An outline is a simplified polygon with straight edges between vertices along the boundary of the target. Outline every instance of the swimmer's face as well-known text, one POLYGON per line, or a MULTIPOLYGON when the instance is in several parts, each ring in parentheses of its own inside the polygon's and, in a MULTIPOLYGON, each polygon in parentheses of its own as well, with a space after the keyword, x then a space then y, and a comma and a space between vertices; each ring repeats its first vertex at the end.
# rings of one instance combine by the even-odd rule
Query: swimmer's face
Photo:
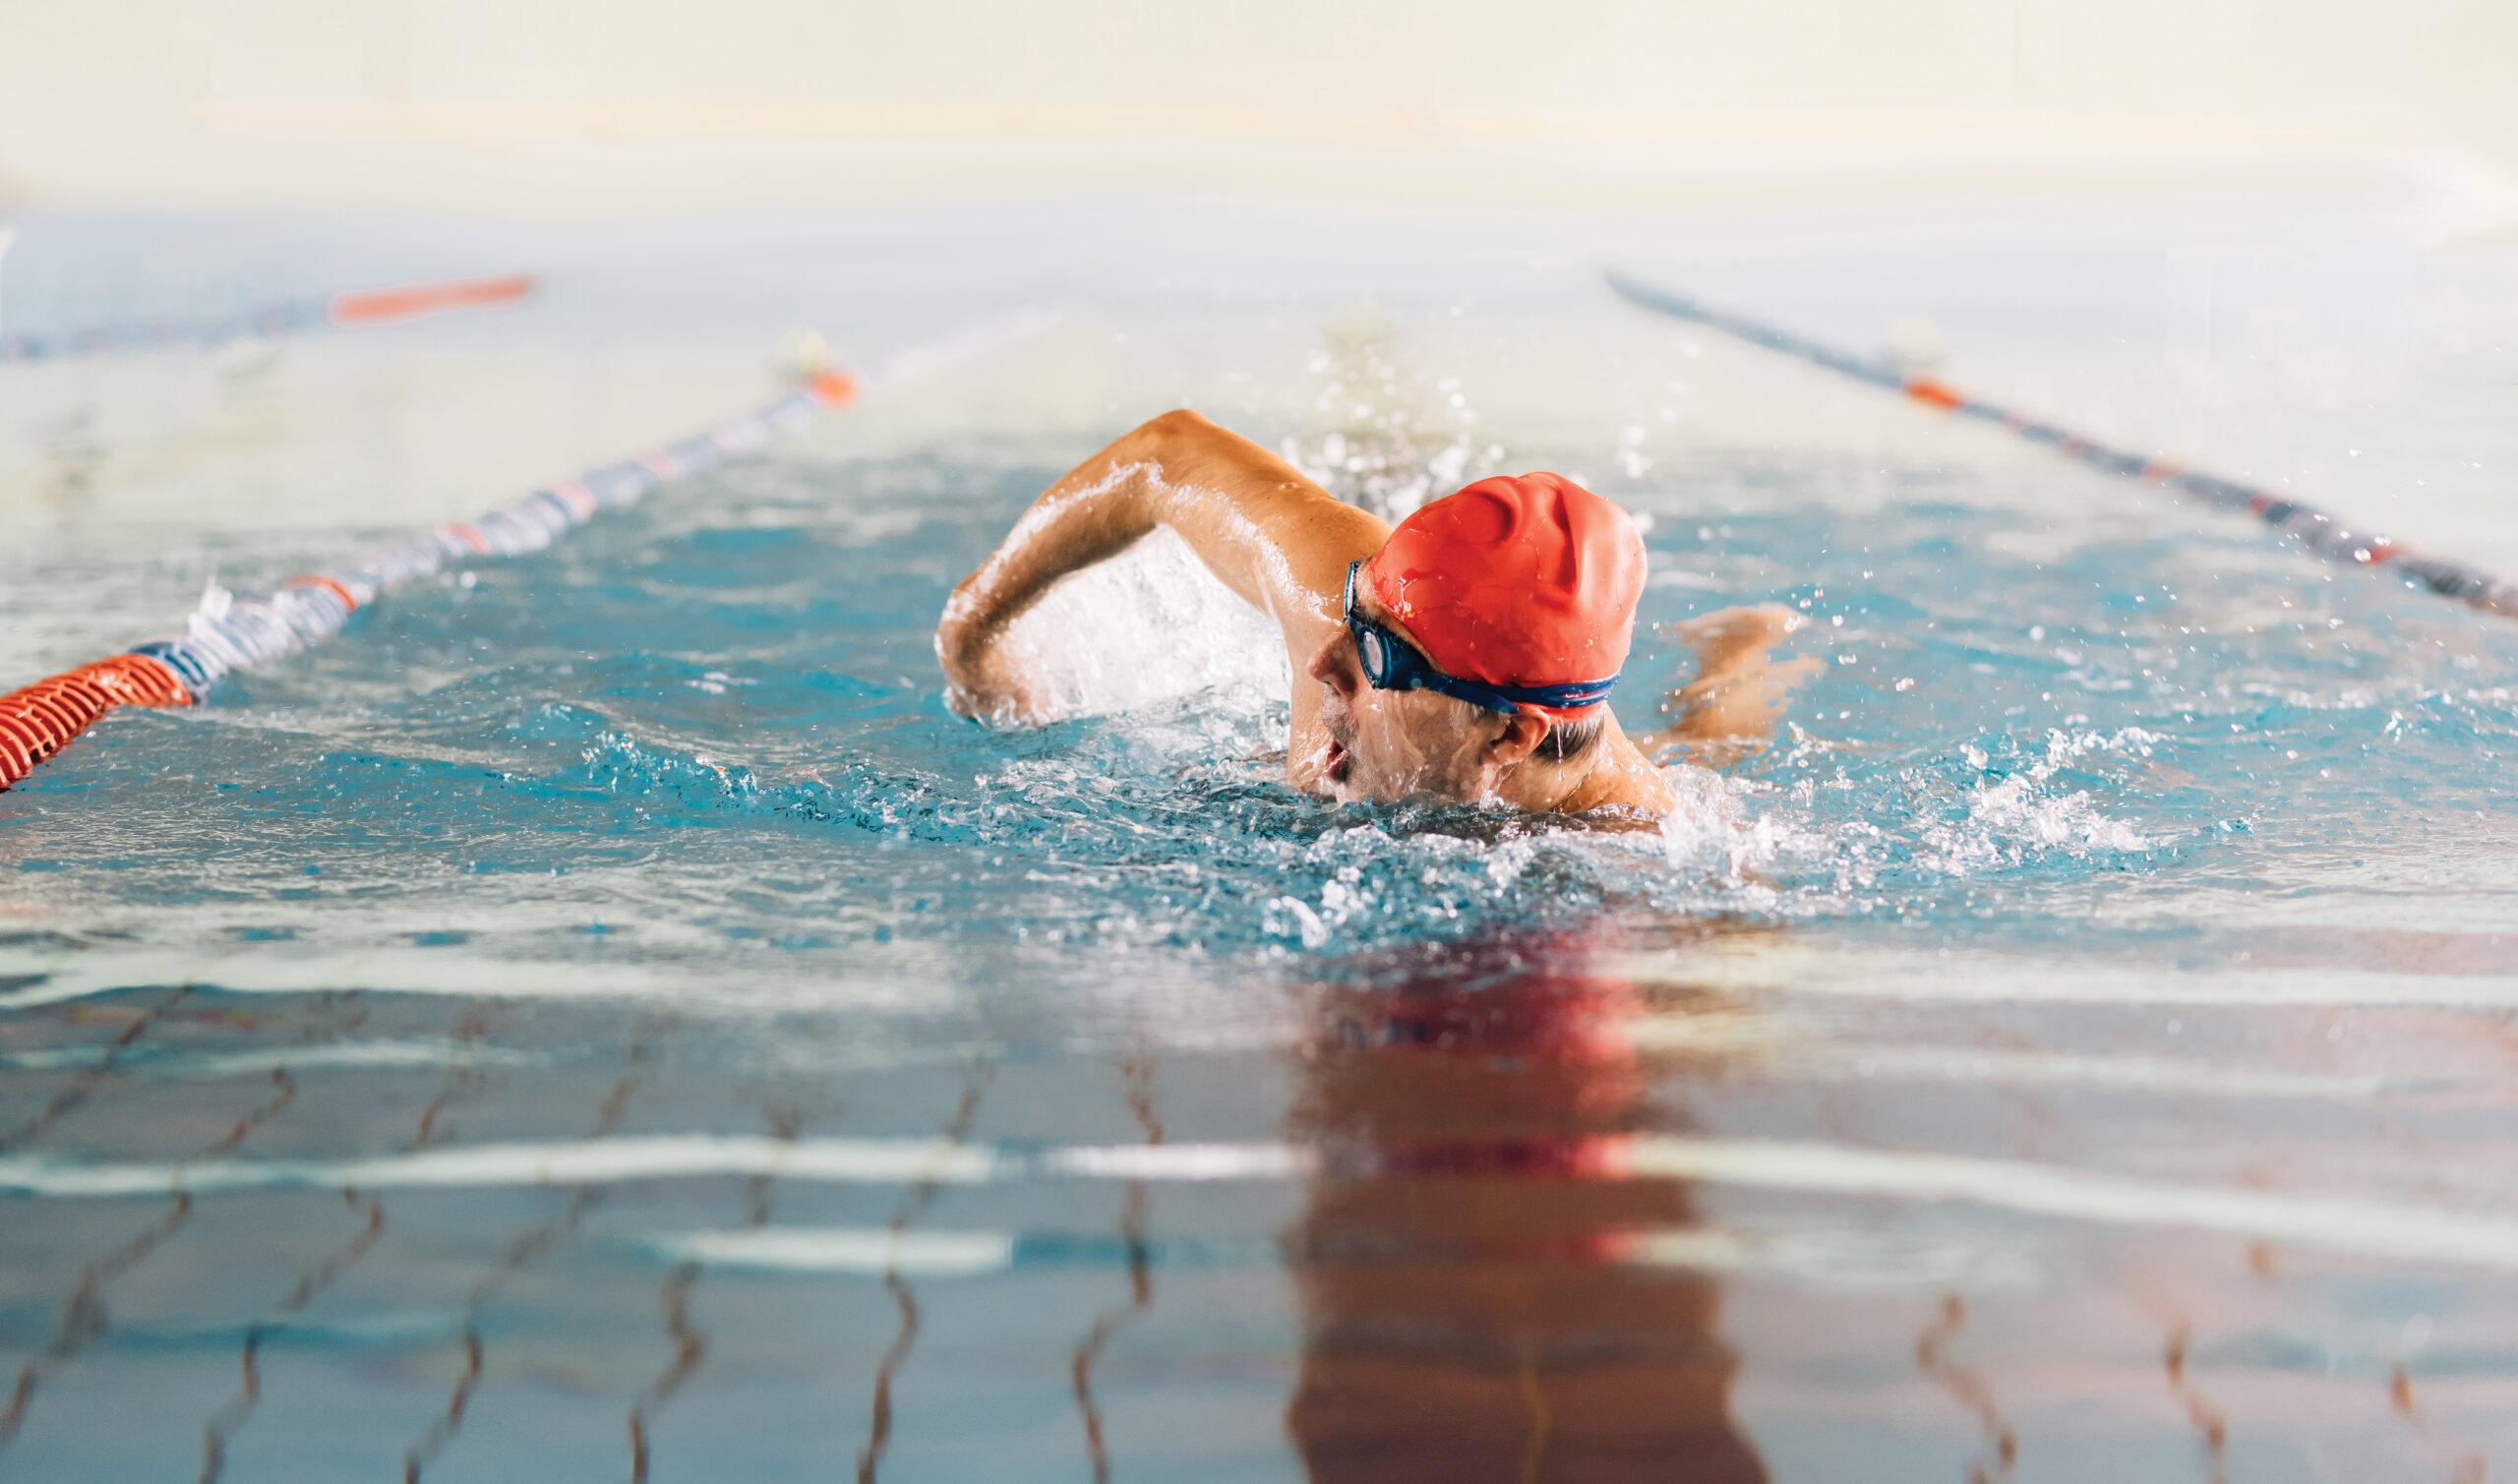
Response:
MULTIPOLYGON (((1314 759, 1319 790, 1343 801, 1390 801, 1417 793, 1469 801, 1492 795, 1501 772, 1512 762, 1511 749, 1498 747, 1510 719, 1430 690, 1381 690, 1369 685, 1349 630, 1342 624, 1335 627, 1306 663, 1306 673, 1321 683, 1322 752, 1314 759)), ((1412 636, 1366 593, 1357 594, 1358 610, 1412 641, 1412 636)))

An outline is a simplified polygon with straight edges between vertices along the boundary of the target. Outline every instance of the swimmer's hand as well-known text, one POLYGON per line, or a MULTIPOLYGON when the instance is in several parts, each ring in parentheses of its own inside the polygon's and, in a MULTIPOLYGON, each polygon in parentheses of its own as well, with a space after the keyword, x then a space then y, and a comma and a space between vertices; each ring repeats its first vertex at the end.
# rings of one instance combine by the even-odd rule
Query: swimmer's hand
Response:
POLYGON ((935 631, 935 650, 946 680, 945 704, 955 714, 988 725, 1006 727, 1039 726, 1052 719, 1049 704, 998 640, 1000 631, 971 622, 959 592, 935 631))

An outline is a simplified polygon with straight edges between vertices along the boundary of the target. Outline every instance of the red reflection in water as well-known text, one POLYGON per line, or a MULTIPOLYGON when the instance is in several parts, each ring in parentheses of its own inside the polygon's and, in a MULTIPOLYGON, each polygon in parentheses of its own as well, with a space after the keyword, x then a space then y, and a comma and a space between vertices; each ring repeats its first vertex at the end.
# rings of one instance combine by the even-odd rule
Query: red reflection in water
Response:
POLYGON ((1709 1272, 1632 1263, 1637 1235, 1705 1234, 1688 1182, 1625 1176, 1619 1151, 1632 1133, 1685 1131, 1687 1122, 1654 1098, 1630 1033, 1644 1015, 1688 1015, 1690 1006, 1586 971, 1582 945, 1554 939, 1481 944, 1417 967, 1366 966, 1372 986, 1318 990, 1291 1131, 1329 1156, 1289 1237, 1303 1308, 1303 1354, 1288 1425, 1313 1480, 1661 1480, 1715 1484, 1765 1480, 1766 1468, 1728 1411, 1737 1360, 1718 1336, 1719 1284, 1709 1272))

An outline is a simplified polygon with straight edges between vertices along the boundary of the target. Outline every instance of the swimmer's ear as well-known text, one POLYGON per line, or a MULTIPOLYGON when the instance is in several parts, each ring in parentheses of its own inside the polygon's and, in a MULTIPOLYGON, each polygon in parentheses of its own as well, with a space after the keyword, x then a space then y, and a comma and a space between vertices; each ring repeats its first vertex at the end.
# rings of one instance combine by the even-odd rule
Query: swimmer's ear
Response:
POLYGON ((1523 710, 1508 717, 1489 712, 1487 718, 1499 728, 1487 745, 1493 761, 1500 766, 1516 765, 1529 758, 1549 733, 1549 723, 1542 715, 1523 710))

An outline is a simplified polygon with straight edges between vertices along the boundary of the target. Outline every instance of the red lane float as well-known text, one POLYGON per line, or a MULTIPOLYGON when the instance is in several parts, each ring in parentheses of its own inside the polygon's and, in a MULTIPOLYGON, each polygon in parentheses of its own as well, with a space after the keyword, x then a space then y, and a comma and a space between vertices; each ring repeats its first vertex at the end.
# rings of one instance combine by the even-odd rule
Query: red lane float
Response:
POLYGON ((88 664, 0 696, 0 791, 16 785, 46 759, 118 706, 131 705, 159 707, 189 705, 194 697, 165 663, 146 655, 124 654, 88 664))

